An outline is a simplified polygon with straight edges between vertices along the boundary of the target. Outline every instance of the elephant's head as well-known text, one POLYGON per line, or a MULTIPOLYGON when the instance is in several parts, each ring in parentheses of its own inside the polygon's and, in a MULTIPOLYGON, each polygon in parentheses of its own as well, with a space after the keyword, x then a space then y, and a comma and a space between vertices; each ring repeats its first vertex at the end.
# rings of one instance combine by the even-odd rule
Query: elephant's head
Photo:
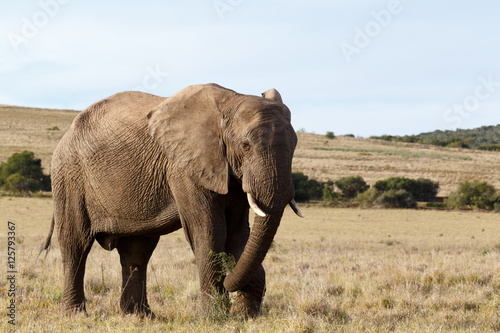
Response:
POLYGON ((290 123, 290 110, 282 103, 281 96, 274 88, 262 93, 263 97, 243 95, 214 84, 189 86, 163 102, 148 114, 150 133, 160 145, 171 162, 183 169, 193 182, 219 194, 227 194, 231 176, 238 179, 247 195, 250 206, 257 214, 246 246, 235 268, 225 279, 224 286, 229 291, 239 290, 246 286, 262 262, 270 246, 280 222, 285 207, 289 203, 297 214, 302 216, 294 200, 294 189, 291 176, 292 168, 292 159, 297 140, 296 134, 290 123))

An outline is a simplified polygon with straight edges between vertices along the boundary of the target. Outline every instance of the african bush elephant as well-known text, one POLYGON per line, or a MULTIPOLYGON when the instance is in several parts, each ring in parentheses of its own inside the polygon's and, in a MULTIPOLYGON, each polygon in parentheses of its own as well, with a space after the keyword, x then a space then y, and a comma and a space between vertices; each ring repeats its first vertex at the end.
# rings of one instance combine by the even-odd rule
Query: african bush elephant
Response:
POLYGON ((300 217, 301 213, 293 199, 294 189, 291 176, 293 153, 298 140, 290 122, 290 112, 275 89, 268 90, 260 97, 240 94, 215 84, 189 86, 167 99, 141 92, 119 93, 94 104, 78 115, 54 152, 51 169, 54 203, 54 210, 50 233, 42 248, 48 249, 55 224, 62 256, 64 281, 62 297, 63 309, 85 311, 83 280, 87 256, 95 239, 106 250, 117 248, 120 256, 123 282, 120 306, 123 311, 151 314, 146 295, 146 274, 148 261, 161 236, 182 228, 195 256, 202 292, 205 302, 215 293, 227 296, 229 292, 239 291, 231 307, 230 312, 251 316, 259 314, 265 287, 265 273, 262 264, 288 203, 300 217), (236 265, 228 275, 221 275, 222 267, 215 255, 224 252, 234 257, 236 265), (251 232, 249 226, 249 206, 257 213, 251 232))

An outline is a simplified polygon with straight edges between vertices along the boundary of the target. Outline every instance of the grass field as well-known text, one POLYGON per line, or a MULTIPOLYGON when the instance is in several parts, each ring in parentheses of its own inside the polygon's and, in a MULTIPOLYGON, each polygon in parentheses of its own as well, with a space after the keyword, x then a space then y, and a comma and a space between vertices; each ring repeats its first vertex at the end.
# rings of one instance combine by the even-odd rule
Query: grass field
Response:
MULTIPOLYGON (((88 314, 67 316, 61 314, 62 266, 56 236, 48 256, 38 256, 39 247, 48 232, 52 210, 52 198, 16 198, 0 197, 0 212, 3 230, 0 234, 0 256, 7 258, 7 220, 16 223, 16 263, 18 272, 16 282, 17 332, 93 331, 98 332, 160 332, 169 331, 192 332, 406 332, 475 332, 500 331, 500 219, 498 214, 471 212, 424 210, 375 210, 325 208, 312 205, 303 207, 306 218, 301 220, 287 210, 273 245, 264 262, 267 273, 267 289, 261 317, 246 322, 226 317, 223 312, 215 310, 208 315, 200 310, 200 297, 194 258, 181 230, 162 238, 149 264, 148 279, 149 301, 157 316, 155 320, 120 314, 119 307, 121 277, 118 253, 103 251, 96 242, 89 257, 85 282, 88 314)), ((440 182, 440 196, 447 196, 461 181, 479 179, 500 188, 500 153, 341 137, 331 141, 321 135, 298 133, 299 140, 292 168, 321 181, 360 174, 371 186, 378 180, 393 176, 422 177, 440 182)), ((48 174, 53 150, 77 113, 73 111, 0 106, 0 162, 6 161, 12 153, 28 150, 35 152, 48 174)), ((12 330, 7 317, 8 288, 5 265, 0 271, 0 332, 12 330)))
MULTIPOLYGON (((96 242, 87 263, 86 290, 88 315, 63 316, 60 310, 60 299, 62 287, 61 259, 56 238, 48 255, 37 257, 39 248, 48 231, 52 210, 52 199, 0 197, 0 203, 4 231, 0 233, 0 247, 5 258, 7 220, 16 222, 17 252, 17 331, 29 332, 84 331, 107 332, 143 331, 154 332, 172 331, 193 332, 385 332, 389 331, 432 332, 456 331, 471 332, 500 331, 500 226, 498 214, 420 210, 371 210, 304 207, 305 219, 300 219, 287 210, 273 246, 264 263, 268 275, 268 281, 262 316, 254 320, 241 321, 225 317, 217 311, 207 317, 200 310, 198 281, 192 254, 181 230, 163 237, 152 257, 148 273, 149 301, 158 318, 154 320, 120 314, 119 307, 121 277, 118 253, 104 251, 96 242)), ((7 298, 2 296, 0 331, 5 332, 8 328, 6 313, 7 298)), ((5 295, 7 290, 4 268, 0 280, 0 294, 5 295)))

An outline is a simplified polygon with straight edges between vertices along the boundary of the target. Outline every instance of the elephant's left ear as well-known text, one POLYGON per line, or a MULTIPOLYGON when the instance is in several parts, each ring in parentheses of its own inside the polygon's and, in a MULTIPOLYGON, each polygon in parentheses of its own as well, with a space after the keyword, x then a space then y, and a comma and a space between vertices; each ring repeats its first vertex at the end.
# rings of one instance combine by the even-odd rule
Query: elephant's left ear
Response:
POLYGON ((214 102, 211 90, 217 88, 211 85, 198 85, 188 87, 168 98, 148 114, 148 124, 150 134, 159 145, 167 157, 169 162, 186 173, 189 178, 197 184, 212 191, 222 194, 228 194, 229 170, 221 135, 222 116, 214 102))
POLYGON ((266 91, 261 94, 264 98, 273 100, 278 102, 283 103, 283 101, 281 95, 276 89, 272 88, 266 91))
POLYGON ((291 120, 291 116, 290 111, 283 103, 283 101, 281 95, 276 89, 272 88, 261 94, 263 98, 271 100, 283 104, 283 106, 281 109, 282 113, 285 117, 288 122, 292 121, 291 120))

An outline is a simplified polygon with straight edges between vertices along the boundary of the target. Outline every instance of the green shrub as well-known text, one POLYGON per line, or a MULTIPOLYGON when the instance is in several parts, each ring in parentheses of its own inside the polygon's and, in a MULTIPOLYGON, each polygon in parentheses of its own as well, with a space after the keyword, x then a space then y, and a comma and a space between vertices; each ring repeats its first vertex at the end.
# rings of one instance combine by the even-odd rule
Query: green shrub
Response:
POLYGON ((7 191, 12 192, 16 194, 22 194, 37 191, 39 187, 37 182, 35 180, 24 177, 18 173, 16 173, 8 176, 5 180, 2 188, 7 191))
POLYGON ((318 200, 322 199, 324 185, 316 180, 312 179, 300 172, 292 173, 292 178, 295 190, 295 197, 294 197, 297 202, 305 202, 311 200, 318 200))
POLYGON ((480 146, 476 149, 482 150, 495 151, 500 151, 500 145, 496 144, 489 144, 491 145, 486 145, 480 146))
POLYGON ((431 208, 445 208, 443 209, 447 208, 447 204, 446 203, 434 202, 427 202, 426 205, 426 207, 431 208))
POLYGON ((350 177, 345 177, 341 178, 334 183, 341 191, 343 196, 347 198, 352 198, 356 197, 360 193, 365 192, 369 187, 361 176, 352 176, 350 177))
POLYGON ((364 208, 368 208, 373 206, 375 201, 381 194, 376 188, 373 187, 362 193, 358 194, 357 198, 356 198, 359 202, 360 203, 360 207, 364 208))
POLYGON ((378 191, 382 192, 391 191, 404 190, 412 194, 413 198, 417 201, 434 201, 439 188, 439 182, 434 182, 428 179, 420 178, 416 180, 403 177, 392 177, 385 180, 381 180, 376 182, 374 186, 378 191))
POLYGON ((383 135, 381 136, 371 136, 368 138, 372 139, 388 141, 392 141, 397 138, 397 137, 390 135, 383 135))
POLYGON ((405 190, 391 190, 384 193, 377 198, 374 202, 375 204, 380 206, 384 208, 417 208, 417 203, 413 197, 411 193, 405 190))
POLYGON ((455 192, 451 193, 446 202, 448 207, 457 209, 470 208, 493 210, 500 206, 500 195, 494 187, 486 182, 472 181, 474 182, 465 181, 460 184, 458 190, 455 192))
POLYGON ((459 148, 470 148, 469 144, 465 141, 461 139, 457 138, 452 138, 446 141, 446 147, 459 148))
POLYGON ((331 202, 333 201, 337 201, 341 199, 338 193, 334 192, 334 191, 327 187, 324 187, 323 190, 323 201, 331 202))
POLYGON ((15 153, 6 161, 8 162, 0 164, 0 185, 1 189, 8 191, 14 194, 22 195, 41 190, 50 190, 50 176, 44 175, 41 165, 41 160, 35 158, 33 152, 24 151, 21 153, 15 153))
POLYGON ((334 132, 328 131, 327 131, 325 136, 327 137, 325 138, 331 139, 335 139, 335 137, 334 132))

